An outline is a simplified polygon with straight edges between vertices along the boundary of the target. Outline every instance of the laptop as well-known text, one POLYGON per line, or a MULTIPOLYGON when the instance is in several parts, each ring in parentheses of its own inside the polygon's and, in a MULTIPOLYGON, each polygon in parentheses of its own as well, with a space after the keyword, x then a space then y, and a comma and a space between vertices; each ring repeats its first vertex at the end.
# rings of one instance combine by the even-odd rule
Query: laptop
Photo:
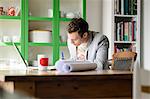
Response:
MULTIPOLYGON (((28 63, 23 57, 16 44, 14 42, 13 45, 17 53, 17 54, 21 60, 21 64, 22 62, 23 64, 21 68, 26 69, 38 69, 38 66, 29 66, 28 63)), ((47 70, 55 70, 56 69, 55 66, 48 66, 47 70)))

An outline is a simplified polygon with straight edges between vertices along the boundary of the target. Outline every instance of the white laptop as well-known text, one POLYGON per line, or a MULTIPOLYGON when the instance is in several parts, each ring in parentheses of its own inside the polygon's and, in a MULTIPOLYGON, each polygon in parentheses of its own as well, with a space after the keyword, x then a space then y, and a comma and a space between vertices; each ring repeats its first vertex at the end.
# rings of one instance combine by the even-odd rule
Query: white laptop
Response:
MULTIPOLYGON (((17 53, 17 54, 21 60, 22 63, 21 68, 22 69, 38 69, 38 66, 29 66, 28 63, 23 57, 21 53, 15 43, 13 43, 13 45, 17 53)), ((48 66, 48 70, 55 70, 56 69, 55 66, 48 66)))

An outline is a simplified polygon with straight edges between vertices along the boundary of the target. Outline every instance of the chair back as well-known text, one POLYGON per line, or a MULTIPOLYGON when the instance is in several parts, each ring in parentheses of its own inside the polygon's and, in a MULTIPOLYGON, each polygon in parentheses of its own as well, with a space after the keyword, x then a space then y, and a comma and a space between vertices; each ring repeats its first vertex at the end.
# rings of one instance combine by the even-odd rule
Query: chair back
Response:
POLYGON ((112 69, 115 70, 132 70, 134 63, 135 59, 136 61, 137 53, 136 52, 126 51, 124 52, 120 52, 114 53, 112 59, 113 57, 112 62, 112 69))

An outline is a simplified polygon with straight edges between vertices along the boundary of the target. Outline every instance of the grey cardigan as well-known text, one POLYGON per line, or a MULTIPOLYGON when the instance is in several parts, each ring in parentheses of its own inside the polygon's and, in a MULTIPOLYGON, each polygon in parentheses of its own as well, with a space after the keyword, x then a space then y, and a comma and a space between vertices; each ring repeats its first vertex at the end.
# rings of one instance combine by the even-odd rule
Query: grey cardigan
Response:
MULTIPOLYGON (((107 60, 108 58, 108 54, 109 42, 108 38, 104 35, 100 33, 96 32, 89 32, 90 36, 90 41, 89 39, 88 47, 86 53, 86 59, 90 61, 95 62, 97 65, 97 69, 99 70, 103 69, 107 69, 109 67, 105 67, 106 65, 107 60)), ((76 59, 76 46, 73 45, 69 39, 68 40, 68 46, 70 54, 70 58, 72 59, 76 59)))

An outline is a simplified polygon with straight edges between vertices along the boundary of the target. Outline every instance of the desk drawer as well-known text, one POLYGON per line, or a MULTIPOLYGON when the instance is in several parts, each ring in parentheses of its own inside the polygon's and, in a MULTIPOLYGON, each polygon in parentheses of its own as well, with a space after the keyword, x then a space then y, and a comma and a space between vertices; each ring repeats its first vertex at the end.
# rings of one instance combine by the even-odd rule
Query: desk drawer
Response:
POLYGON ((91 80, 93 81, 85 80, 76 80, 78 81, 72 80, 57 80, 46 82, 37 82, 36 85, 36 96, 42 98, 57 98, 55 97, 66 98, 70 97, 73 98, 104 98, 121 97, 132 97, 132 81, 128 79, 120 79, 102 80, 98 79, 96 80, 91 80))

